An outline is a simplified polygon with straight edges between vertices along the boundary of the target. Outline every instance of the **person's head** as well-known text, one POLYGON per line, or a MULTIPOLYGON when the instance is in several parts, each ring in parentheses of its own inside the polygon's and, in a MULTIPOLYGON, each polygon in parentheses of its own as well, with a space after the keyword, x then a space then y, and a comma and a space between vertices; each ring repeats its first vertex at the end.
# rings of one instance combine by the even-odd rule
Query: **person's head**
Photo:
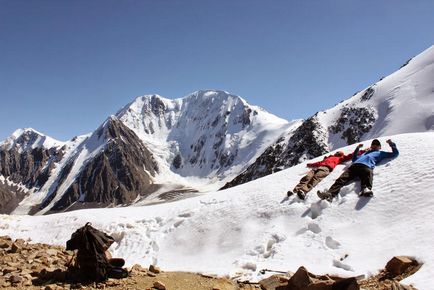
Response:
POLYGON ((378 139, 374 139, 371 144, 371 150, 380 150, 381 148, 381 144, 379 140, 378 139))
POLYGON ((334 156, 339 157, 340 157, 344 156, 344 152, 340 151, 337 151, 334 155, 334 156))

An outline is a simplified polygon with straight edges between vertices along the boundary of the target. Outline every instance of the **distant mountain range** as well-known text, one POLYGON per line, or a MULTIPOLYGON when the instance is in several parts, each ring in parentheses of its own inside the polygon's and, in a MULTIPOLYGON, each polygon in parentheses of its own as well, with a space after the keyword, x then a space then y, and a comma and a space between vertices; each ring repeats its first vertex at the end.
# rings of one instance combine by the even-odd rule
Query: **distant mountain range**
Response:
POLYGON ((31 214, 42 214, 88 207, 102 207, 160 202, 186 197, 202 192, 238 185, 278 171, 344 146, 375 137, 404 133, 434 130, 434 46, 409 61, 396 72, 361 91, 330 109, 319 112, 305 120, 286 121, 248 103, 242 98, 223 91, 209 90, 199 91, 180 99, 170 100, 157 95, 140 96, 112 116, 93 132, 62 143, 32 129, 19 129, 0 144, 0 213, 31 214))

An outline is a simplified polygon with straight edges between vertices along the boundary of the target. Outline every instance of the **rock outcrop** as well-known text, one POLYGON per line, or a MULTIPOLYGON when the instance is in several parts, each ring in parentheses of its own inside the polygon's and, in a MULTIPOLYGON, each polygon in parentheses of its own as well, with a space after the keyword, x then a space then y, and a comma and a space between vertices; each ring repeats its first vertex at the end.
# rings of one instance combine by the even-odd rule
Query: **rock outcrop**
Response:
POLYGON ((243 172, 234 179, 226 184, 222 189, 229 188, 271 174, 298 164, 304 161, 327 153, 328 149, 323 132, 323 128, 315 115, 303 122, 290 136, 282 137, 274 144, 266 149, 255 162, 251 165, 243 172))
POLYGON ((12 185, 8 183, 5 179, 4 181, 0 181, 0 214, 10 214, 16 207, 23 198, 24 198, 28 191, 16 185, 12 185))
POLYGON ((57 145, 55 140, 46 142, 49 138, 31 129, 25 129, 23 130, 18 130, 9 138, 0 144, 0 175, 4 181, 0 180, 0 213, 10 213, 14 209, 30 190, 37 190, 45 185, 55 164, 63 158, 64 149, 59 142, 57 145), (47 148, 46 144, 53 146, 47 148))
MULTIPOLYGON (((104 148, 97 154, 86 162, 83 166, 80 172, 62 195, 60 199, 55 202, 49 212, 61 211, 69 207, 76 202, 74 209, 91 205, 93 207, 100 207, 113 206, 121 204, 126 205, 131 203, 137 198, 141 196, 145 196, 151 192, 153 184, 152 178, 158 170, 152 154, 134 132, 124 125, 117 118, 110 118, 101 128, 94 133, 98 140, 105 140, 104 148)), ((71 174, 72 165, 66 165, 60 176, 66 176, 71 174)), ((46 200, 41 207, 42 209, 51 202, 52 198, 46 200)), ((74 162, 77 160, 72 160, 68 162, 74 162)), ((54 197, 57 193, 55 193, 51 196, 54 197)))

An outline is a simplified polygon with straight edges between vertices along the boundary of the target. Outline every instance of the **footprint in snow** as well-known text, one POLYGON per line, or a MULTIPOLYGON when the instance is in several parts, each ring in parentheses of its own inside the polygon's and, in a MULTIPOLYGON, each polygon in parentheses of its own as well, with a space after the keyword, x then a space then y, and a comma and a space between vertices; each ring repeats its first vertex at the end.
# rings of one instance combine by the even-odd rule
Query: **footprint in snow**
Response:
POLYGON ((335 259, 334 261, 333 259, 333 266, 344 270, 347 271, 352 271, 352 272, 354 271, 352 267, 350 265, 344 264, 344 263, 340 261, 335 259))
POLYGON ((329 206, 328 202, 321 200, 317 202, 311 204, 310 209, 310 215, 312 219, 316 219, 318 217, 322 215, 322 211, 329 206))
POLYGON ((340 243, 329 236, 327 236, 325 242, 327 247, 331 249, 338 249, 341 245, 340 243))
POLYGON ((315 223, 309 223, 307 227, 308 230, 316 234, 320 233, 322 231, 319 225, 315 223))
POLYGON ((188 218, 193 216, 193 212, 183 212, 185 213, 181 213, 177 216, 183 218, 188 218))

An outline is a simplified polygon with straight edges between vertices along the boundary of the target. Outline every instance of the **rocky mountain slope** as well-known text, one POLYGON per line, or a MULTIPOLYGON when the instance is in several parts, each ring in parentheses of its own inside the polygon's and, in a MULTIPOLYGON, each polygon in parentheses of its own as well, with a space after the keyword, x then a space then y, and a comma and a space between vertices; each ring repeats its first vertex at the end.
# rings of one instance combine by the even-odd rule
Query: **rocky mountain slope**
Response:
POLYGON ((0 146, 0 170, 3 181, 0 187, 4 197, 1 203, 1 210, 6 213, 12 212, 19 213, 44 213, 83 207, 98 207, 122 204, 131 204, 138 196, 148 194, 152 186, 152 177, 158 172, 158 167, 149 151, 136 135, 115 117, 111 117, 98 128, 94 133, 74 138, 70 141, 64 143, 58 142, 31 142, 49 138, 31 129, 17 132, 0 146), (20 190, 10 190, 16 188, 20 190))
POLYGON ((243 172, 222 188, 226 188, 241 184, 295 165, 301 162, 321 155, 346 145, 373 138, 401 133, 416 132, 422 132, 434 130, 434 71, 434 45, 412 59, 395 72, 333 107, 327 110, 319 112, 307 119, 298 127, 266 149, 260 157, 243 172))
POLYGON ((191 192, 217 188, 238 174, 257 158, 262 151, 281 135, 297 125, 297 121, 289 122, 271 115, 259 107, 251 106, 241 98, 222 91, 198 91, 181 99, 171 100, 155 95, 139 97, 109 118, 93 133, 76 137, 66 142, 57 141, 32 129, 17 130, 12 136, 0 144, 0 175, 4 182, 0 184, 0 213, 42 214, 88 207, 101 207, 132 204, 138 202, 157 202, 191 195, 191 192), (18 186, 20 190, 14 190, 14 186, 18 186))

